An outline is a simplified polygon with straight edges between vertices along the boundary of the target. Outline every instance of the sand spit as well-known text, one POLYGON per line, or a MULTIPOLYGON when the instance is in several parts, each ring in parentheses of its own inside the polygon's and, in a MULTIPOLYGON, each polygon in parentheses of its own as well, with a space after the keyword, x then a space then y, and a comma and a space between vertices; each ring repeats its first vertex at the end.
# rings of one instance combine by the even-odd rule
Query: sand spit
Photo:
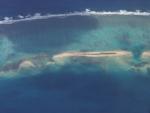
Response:
POLYGON ((127 51, 104 51, 102 52, 66 52, 54 55, 52 58, 54 61, 58 60, 62 60, 66 58, 75 57, 90 57, 88 58, 92 57, 90 58, 94 57, 92 58, 105 57, 132 57, 132 53, 127 51))
POLYGON ((142 53, 142 58, 146 57, 150 57, 150 51, 146 51, 142 53))
POLYGON ((26 60, 22 62, 19 64, 19 69, 26 68, 31 68, 36 66, 31 62, 32 61, 26 60))
POLYGON ((150 51, 146 51, 142 53, 141 58, 141 62, 137 63, 139 64, 130 63, 135 60, 134 59, 132 52, 128 51, 124 51, 119 50, 115 51, 107 51, 81 52, 71 51, 73 52, 65 52, 56 54, 51 57, 50 55, 46 54, 40 54, 32 56, 31 56, 28 58, 23 59, 9 63, 0 68, 0 76, 2 76, 4 74, 12 72, 16 73, 21 72, 21 70, 28 69, 38 70, 42 69, 45 67, 50 66, 50 68, 54 66, 59 67, 63 66, 63 65, 67 64, 67 62, 68 61, 69 61, 68 63, 72 63, 74 63, 73 62, 72 58, 76 58, 75 62, 78 62, 82 64, 82 62, 88 62, 96 64, 104 66, 103 65, 109 66, 108 67, 108 68, 112 66, 110 65, 116 65, 114 66, 124 69, 122 70, 127 70, 131 68, 134 68, 140 70, 146 70, 150 69, 150 51), (78 58, 80 59, 78 60, 77 60, 78 58), (84 60, 84 61, 81 60, 85 59, 84 60), (79 58, 84 58, 82 59, 79 58))

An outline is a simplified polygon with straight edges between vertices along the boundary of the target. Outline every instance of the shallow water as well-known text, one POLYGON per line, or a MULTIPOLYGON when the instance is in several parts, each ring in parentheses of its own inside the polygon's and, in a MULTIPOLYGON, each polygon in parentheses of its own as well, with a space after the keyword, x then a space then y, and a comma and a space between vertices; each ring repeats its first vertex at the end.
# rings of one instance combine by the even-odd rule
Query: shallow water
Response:
POLYGON ((43 112, 62 113, 98 113, 102 112, 107 113, 149 113, 150 100, 149 96, 150 92, 149 90, 150 80, 150 61, 149 57, 143 58, 141 56, 144 51, 150 51, 149 41, 150 43, 150 31, 149 16, 121 16, 113 15, 111 16, 74 16, 58 18, 52 18, 44 20, 25 21, 6 25, 0 25, 0 51, 1 49, 0 58, 0 77, 1 75, 0 84, 0 112, 11 113, 39 113, 43 112), (54 55, 69 51, 79 51, 83 52, 88 51, 115 51, 117 50, 130 51, 134 57, 110 58, 73 58, 57 64, 46 66, 47 61, 51 60, 54 55), (18 70, 18 66, 21 61, 29 59, 38 66, 35 68, 27 69, 18 70))

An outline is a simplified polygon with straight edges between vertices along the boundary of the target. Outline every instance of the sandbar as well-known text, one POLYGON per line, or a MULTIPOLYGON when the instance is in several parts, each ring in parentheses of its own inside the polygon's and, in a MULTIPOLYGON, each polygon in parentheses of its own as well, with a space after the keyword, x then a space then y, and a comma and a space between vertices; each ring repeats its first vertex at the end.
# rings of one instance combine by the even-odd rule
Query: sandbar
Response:
POLYGON ((132 53, 127 51, 101 51, 99 52, 65 52, 58 54, 54 55, 52 59, 54 60, 67 58, 70 57, 92 57, 96 58, 101 57, 124 57, 124 56, 128 57, 132 57, 132 53))

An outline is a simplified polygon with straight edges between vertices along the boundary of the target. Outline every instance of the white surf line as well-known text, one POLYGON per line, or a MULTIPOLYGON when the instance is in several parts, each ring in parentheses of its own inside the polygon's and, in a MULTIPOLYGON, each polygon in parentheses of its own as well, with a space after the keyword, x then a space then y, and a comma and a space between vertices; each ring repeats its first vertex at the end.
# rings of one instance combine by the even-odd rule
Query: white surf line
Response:
POLYGON ((103 52, 66 52, 58 54, 53 56, 52 58, 54 61, 61 60, 66 59, 64 58, 77 57, 87 57, 91 58, 106 57, 122 57, 127 56, 128 57, 132 57, 132 53, 127 51, 105 51, 103 52))
POLYGON ((108 16, 115 15, 125 15, 129 16, 127 15, 143 16, 150 16, 150 12, 141 12, 140 10, 132 11, 121 10, 119 11, 112 11, 114 12, 110 11, 92 11, 88 9, 84 10, 86 11, 77 12, 73 12, 61 14, 52 14, 42 15, 39 13, 34 14, 36 15, 30 16, 32 15, 23 16, 19 15, 18 18, 20 19, 14 19, 11 17, 4 17, 4 20, 2 20, 1 19, 0 24, 11 24, 19 22, 28 21, 35 20, 46 19, 51 18, 62 17, 77 16, 84 16, 99 15, 110 15, 108 16))

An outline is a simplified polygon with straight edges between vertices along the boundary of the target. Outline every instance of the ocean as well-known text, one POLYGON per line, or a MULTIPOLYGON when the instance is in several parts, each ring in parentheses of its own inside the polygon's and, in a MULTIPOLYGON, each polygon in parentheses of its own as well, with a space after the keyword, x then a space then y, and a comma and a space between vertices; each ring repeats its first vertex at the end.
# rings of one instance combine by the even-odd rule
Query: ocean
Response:
POLYGON ((92 1, 88 0, 78 0, 74 1, 70 0, 57 1, 57 0, 34 1, 14 0, 15 1, 8 0, 2 1, 0 3, 0 86, 0 113, 83 113, 150 113, 150 89, 149 91, 150 83, 150 22, 149 1, 127 1, 129 0, 123 1, 118 0, 112 1, 96 0, 92 1))
POLYGON ((67 12, 82 11, 86 9, 86 8, 90 8, 91 10, 100 11, 107 10, 105 11, 123 10, 131 10, 129 11, 142 10, 147 11, 149 10, 150 2, 149 0, 128 0, 60 0, 62 1, 56 0, 25 0, 27 1, 23 0, 1 0, 0 3, 0 17, 9 16, 15 16, 20 14, 24 15, 38 13, 36 12, 43 13, 62 13, 67 12))

